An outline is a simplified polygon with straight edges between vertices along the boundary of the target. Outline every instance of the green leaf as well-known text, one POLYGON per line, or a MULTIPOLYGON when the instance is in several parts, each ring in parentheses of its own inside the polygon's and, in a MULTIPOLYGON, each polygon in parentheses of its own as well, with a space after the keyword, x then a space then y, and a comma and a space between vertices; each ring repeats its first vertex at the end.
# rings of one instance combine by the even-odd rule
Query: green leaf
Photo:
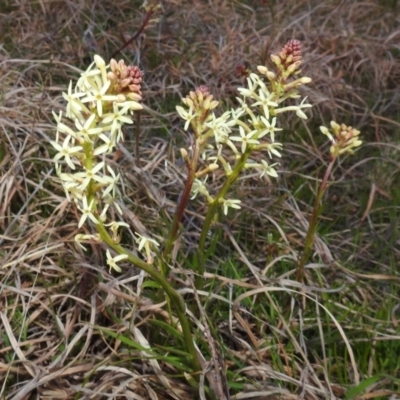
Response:
POLYGON ((148 280, 144 282, 142 286, 143 290, 145 288, 149 288, 162 289, 162 288, 159 284, 154 281, 150 280, 148 280))
POLYGON ((347 400, 351 400, 355 398, 356 396, 361 394, 364 393, 367 388, 378 381, 383 378, 382 375, 377 375, 366 379, 361 382, 358 385, 351 388, 347 391, 345 399, 347 400))
POLYGON ((149 322, 154 325, 158 326, 162 328, 168 332, 173 336, 183 343, 184 340, 183 337, 182 333, 169 324, 162 321, 156 320, 150 320, 149 322))
POLYGON ((153 354, 155 357, 156 355, 152 349, 146 348, 141 345, 135 341, 127 337, 120 334, 118 334, 112 331, 99 326, 94 327, 100 330, 106 334, 120 341, 130 347, 132 347, 138 350, 148 352, 146 353, 153 354))

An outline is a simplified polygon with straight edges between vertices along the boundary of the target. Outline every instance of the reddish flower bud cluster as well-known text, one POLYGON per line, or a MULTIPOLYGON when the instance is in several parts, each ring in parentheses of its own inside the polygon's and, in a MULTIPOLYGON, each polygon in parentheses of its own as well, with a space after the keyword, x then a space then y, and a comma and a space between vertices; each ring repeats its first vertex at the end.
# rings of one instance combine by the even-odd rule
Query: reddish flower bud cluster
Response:
POLYGON ((208 87, 204 85, 201 85, 195 88, 195 93, 197 97, 199 97, 203 96, 204 98, 210 95, 210 92, 208 87))
POLYGON ((301 45, 300 41, 296 40, 290 40, 281 50, 278 55, 272 54, 271 59, 277 68, 278 75, 281 81, 284 82, 292 75, 300 73, 300 67, 302 63, 301 45))
POLYGON ((141 88, 141 84, 144 73, 136 66, 126 66, 123 60, 117 61, 111 58, 110 65, 111 71, 106 75, 111 82, 110 88, 114 93, 127 95, 125 96, 129 98, 136 101, 141 100, 142 96, 141 88))
POLYGON ((250 75, 251 71, 250 66, 248 63, 244 63, 236 66, 236 68, 235 73, 237 77, 241 77, 246 78, 250 75))
POLYGON ((204 85, 201 85, 194 90, 196 91, 191 91, 187 97, 183 100, 188 106, 193 108, 196 112, 201 110, 206 111, 213 109, 218 105, 218 101, 213 100, 213 97, 210 92, 208 87, 204 85))
POLYGON ((302 61, 301 46, 301 41, 294 39, 289 41, 282 49, 278 55, 282 63, 287 70, 291 64, 297 63, 298 67, 296 69, 300 67, 302 61))

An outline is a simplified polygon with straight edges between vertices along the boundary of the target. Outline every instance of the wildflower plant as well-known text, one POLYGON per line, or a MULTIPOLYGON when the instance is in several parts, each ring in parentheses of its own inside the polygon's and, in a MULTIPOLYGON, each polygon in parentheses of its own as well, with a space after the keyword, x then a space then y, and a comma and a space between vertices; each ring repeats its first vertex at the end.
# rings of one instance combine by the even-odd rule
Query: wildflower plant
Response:
POLYGON ((334 165, 339 156, 346 154, 354 154, 354 149, 360 146, 363 142, 359 139, 360 131, 351 126, 347 126, 344 124, 339 124, 334 121, 331 121, 331 130, 324 126, 320 127, 321 132, 328 137, 331 142, 330 153, 330 160, 321 184, 319 185, 308 227, 304 249, 298 263, 297 270, 297 279, 300 283, 304 278, 304 268, 305 264, 309 258, 314 240, 314 236, 317 228, 319 213, 323 197, 328 187, 328 180, 331 174, 334 165))
MULTIPOLYGON (((73 89, 72 81, 63 97, 67 103, 65 112, 53 113, 57 125, 56 138, 51 144, 57 152, 54 158, 56 169, 68 200, 75 203, 81 214, 78 224, 79 229, 88 221, 97 230, 96 234, 77 234, 75 240, 82 249, 87 241, 107 244, 106 262, 110 269, 121 273, 123 263, 129 262, 147 273, 163 290, 178 317, 187 353, 190 354, 193 371, 201 370, 191 331, 184 300, 168 279, 169 270, 174 267, 172 262, 175 243, 181 233, 181 224, 188 201, 201 196, 208 206, 201 230, 195 264, 196 286, 201 287, 205 269, 206 240, 219 211, 224 215, 241 208, 241 200, 232 198, 229 191, 242 173, 248 170, 256 170, 261 178, 267 175, 274 178, 278 176, 277 167, 284 148, 279 139, 282 129, 279 124, 280 117, 287 113, 295 113, 299 119, 307 119, 306 111, 312 106, 299 93, 300 88, 312 80, 301 76, 302 55, 300 41, 290 40, 277 55, 272 55, 273 71, 264 66, 257 67, 258 73, 249 72, 246 81, 246 86, 238 89, 237 107, 219 114, 215 111, 220 103, 214 99, 208 87, 200 85, 182 100, 182 104, 176 108, 179 115, 184 121, 184 129, 192 134, 191 147, 179 150, 187 168, 187 178, 168 233, 162 246, 152 238, 135 233, 135 247, 142 257, 138 257, 121 245, 120 229, 128 227, 126 223, 113 220, 114 210, 124 216, 118 203, 120 174, 115 172, 108 161, 118 143, 124 140, 123 126, 133 124, 133 114, 142 109, 142 97, 141 86, 143 74, 137 66, 128 66, 122 61, 111 60, 108 66, 99 55, 94 56, 94 62, 81 75, 73 89), (208 186, 208 178, 220 169, 223 181, 218 192, 214 193, 208 186)), ((331 156, 333 160, 345 152, 349 152, 361 143, 358 139, 359 132, 350 127, 332 123, 332 133, 326 128, 320 128, 332 141, 331 156)), ((311 232, 307 247, 311 246, 314 232, 311 232)))
POLYGON ((257 170, 262 178, 265 174, 277 178, 276 168, 280 163, 275 161, 280 158, 283 146, 277 139, 281 128, 277 125, 279 117, 285 113, 294 112, 300 119, 307 119, 306 110, 311 107, 306 98, 297 101, 300 97, 299 87, 312 81, 309 77, 300 77, 302 60, 300 41, 290 40, 278 54, 270 56, 276 71, 269 70, 265 65, 257 67, 258 73, 249 73, 246 81, 248 86, 238 89, 240 96, 236 98, 239 106, 218 116, 214 112, 218 104, 205 86, 199 87, 182 100, 184 106, 177 106, 178 113, 185 122, 184 130, 192 129, 195 142, 190 149, 183 152, 192 155, 184 157, 188 168, 188 178, 168 240, 164 250, 164 256, 168 255, 177 236, 180 221, 190 194, 192 199, 200 194, 205 197, 208 204, 208 209, 200 236, 197 258, 199 279, 197 284, 201 287, 201 278, 204 273, 204 256, 207 235, 219 209, 226 215, 230 209, 240 209, 241 200, 228 198, 228 191, 244 170, 257 170), (223 169, 225 180, 219 192, 213 196, 207 191, 206 178, 217 168, 223 169), (261 161, 257 161, 252 157, 257 153, 265 154, 261 161), (285 104, 293 100, 298 102, 285 104))
POLYGON ((96 227, 97 234, 77 234, 74 240, 84 249, 83 243, 93 240, 107 244, 117 255, 112 255, 110 249, 106 249, 106 261, 109 268, 121 272, 120 262, 128 261, 150 275, 163 289, 177 314, 183 334, 187 351, 191 356, 191 363, 194 371, 200 370, 183 299, 179 293, 173 289, 166 279, 153 265, 153 255, 152 250, 156 250, 158 243, 153 239, 136 234, 139 251, 143 252, 144 261, 120 245, 120 236, 118 232, 121 227, 127 227, 127 223, 114 221, 110 212, 112 207, 122 216, 122 211, 118 203, 118 183, 121 177, 107 164, 107 156, 113 152, 117 144, 123 140, 122 126, 133 122, 131 117, 134 112, 142 109, 141 100, 141 85, 143 74, 137 66, 126 66, 122 60, 118 62, 112 60, 108 66, 100 56, 96 55, 93 62, 81 76, 73 90, 70 82, 67 93, 62 94, 67 103, 65 117, 72 122, 68 124, 63 122, 63 113, 53 114, 57 125, 56 140, 51 142, 57 153, 54 158, 57 173, 63 186, 67 199, 74 202, 81 213, 78 228, 89 220, 96 227), (64 172, 66 166, 70 171, 64 172), (65 139, 59 139, 62 134, 65 139))

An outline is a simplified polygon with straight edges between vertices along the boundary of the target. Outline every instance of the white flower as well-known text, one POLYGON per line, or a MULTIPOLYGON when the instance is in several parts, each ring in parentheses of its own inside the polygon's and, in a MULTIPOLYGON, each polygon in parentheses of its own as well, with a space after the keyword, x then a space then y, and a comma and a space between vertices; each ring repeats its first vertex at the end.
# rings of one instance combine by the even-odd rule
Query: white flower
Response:
POLYGON ((209 128, 214 135, 216 143, 224 143, 228 137, 228 136, 231 131, 229 127, 233 125, 235 121, 229 121, 230 113, 229 111, 223 114, 217 118, 213 112, 211 117, 212 117, 211 121, 206 122, 204 125, 209 128))
POLYGON ((97 243, 101 241, 100 235, 98 234, 90 235, 92 234, 77 234, 74 239, 77 244, 84 250, 86 251, 87 249, 81 244, 82 242, 93 241, 97 242, 97 243))
POLYGON ((99 218, 101 221, 105 221, 106 219, 106 214, 110 206, 113 205, 116 209, 119 214, 122 215, 122 210, 118 203, 117 203, 115 198, 108 194, 109 195, 107 195, 103 197, 103 201, 104 205, 100 216, 99 218))
POLYGON ((96 64, 94 60, 89 66, 86 71, 83 72, 77 82, 76 87, 83 91, 87 92, 94 88, 98 89, 102 87, 103 83, 101 77, 101 71, 92 67, 96 64))
POLYGON ((257 106, 261 106, 263 109, 266 119, 269 119, 269 107, 277 107, 278 105, 276 102, 272 101, 274 94, 269 92, 266 88, 265 90, 259 90, 259 92, 258 101, 252 104, 253 107, 257 106))
POLYGON ((59 122, 57 126, 57 130, 58 132, 65 133, 70 136, 74 139, 77 139, 78 137, 75 131, 74 132, 71 128, 64 124, 60 122, 59 122))
POLYGON ((106 64, 103 58, 102 58, 98 55, 94 55, 94 61, 97 67, 101 72, 101 74, 103 82, 105 82, 107 79, 106 64))
POLYGON ((233 125, 237 125, 237 122, 240 118, 242 116, 245 114, 245 110, 241 107, 236 108, 238 109, 231 109, 232 126, 233 125))
POLYGON ((105 190, 103 192, 102 197, 104 197, 111 193, 112 197, 115 197, 115 195, 117 184, 120 178, 120 174, 116 175, 114 171, 111 167, 107 165, 107 168, 109 172, 111 175, 111 177, 106 177, 107 180, 109 184, 105 190))
MULTIPOLYGON (((246 114, 252 115, 253 114, 246 102, 242 99, 238 97, 236 97, 236 99, 240 105, 239 110, 236 111, 243 110, 243 113, 248 113, 246 114)), ((235 117, 233 113, 232 114, 232 118, 235 119, 235 117)))
POLYGON ((223 209, 224 214, 227 215, 228 211, 228 208, 240 209, 241 208, 239 204, 241 203, 241 200, 227 199, 219 199, 219 202, 222 203, 223 209))
POLYGON ((82 99, 82 103, 91 102, 97 103, 96 104, 97 112, 100 117, 102 116, 103 110, 103 102, 112 101, 116 101, 118 96, 114 95, 106 95, 106 93, 111 83, 110 81, 106 81, 103 85, 100 90, 92 86, 92 90, 93 94, 86 97, 82 99))
POLYGON ((111 273, 111 269, 115 269, 117 272, 121 272, 122 271, 120 267, 117 264, 117 262, 128 258, 128 255, 124 254, 118 255, 116 257, 112 257, 110 251, 108 250, 106 251, 107 263, 110 267, 110 271, 111 273))
POLYGON ((80 115, 81 110, 86 110, 86 108, 79 99, 81 97, 85 96, 85 93, 78 92, 74 93, 72 93, 72 81, 70 81, 70 82, 67 93, 62 93, 63 98, 68 101, 67 102, 67 106, 66 113, 67 117, 72 118, 76 114, 80 115))
POLYGON ((94 215, 93 216, 92 210, 94 202, 93 198, 89 205, 88 206, 87 198, 85 195, 82 200, 83 206, 82 208, 78 207, 81 210, 82 214, 78 226, 80 229, 88 217, 93 222, 98 225, 98 221, 94 215))
POLYGON ((56 168, 56 172, 60 179, 68 201, 71 201, 70 194, 69 195, 70 192, 74 193, 75 191, 74 190, 79 186, 79 182, 76 181, 73 174, 62 173, 61 170, 61 166, 57 164, 56 168))
POLYGON ((62 111, 59 112, 59 115, 57 115, 53 110, 52 112, 53 116, 55 120, 57 123, 58 125, 61 121, 62 117, 62 111))
POLYGON ((250 79, 250 77, 247 77, 247 83, 248 87, 246 88, 239 88, 237 89, 240 94, 244 97, 248 97, 253 98, 254 95, 256 90, 258 87, 258 82, 254 80, 250 79))
POLYGON ((112 237, 115 242, 119 242, 120 238, 118 234, 118 231, 120 227, 124 227, 129 228, 129 226, 128 224, 124 222, 120 222, 112 221, 111 223, 107 224, 104 225, 107 226, 108 226, 112 234, 112 237))
POLYGON ((185 132, 187 130, 191 122, 195 116, 195 115, 193 112, 193 107, 190 107, 188 111, 186 111, 183 107, 179 106, 176 106, 176 109, 182 119, 186 121, 184 128, 185 132))
POLYGON ((195 179, 192 186, 191 191, 192 196, 191 199, 194 199, 197 195, 199 192, 207 197, 209 194, 207 189, 205 185, 207 178, 207 176, 204 181, 202 181, 199 179, 195 179))
POLYGON ((104 162, 100 162, 100 163, 91 168, 85 168, 84 172, 75 173, 75 177, 82 181, 79 187, 83 192, 88 186, 91 181, 92 180, 96 181, 105 185, 109 182, 108 181, 106 177, 97 175, 97 174, 104 166, 104 162))
POLYGON ((140 252, 143 248, 145 254, 147 258, 146 262, 150 264, 151 264, 155 261, 154 260, 151 254, 151 251, 150 247, 153 246, 158 247, 159 243, 154 240, 136 233, 135 233, 137 237, 135 241, 138 243, 138 249, 140 252))
POLYGON ((272 158, 272 155, 270 154, 273 154, 278 157, 282 157, 281 153, 276 149, 282 150, 282 144, 280 143, 269 143, 271 144, 266 144, 265 147, 267 150, 270 158, 272 158))
POLYGON ((307 98, 308 97, 305 97, 300 104, 298 110, 297 109, 296 114, 299 118, 306 119, 308 118, 306 114, 302 111, 302 108, 308 108, 312 107, 312 105, 305 102, 307 98))
POLYGON ((301 109, 313 107, 311 106, 313 105, 304 102, 308 98, 306 97, 305 97, 300 104, 301 105, 289 106, 281 108, 277 108, 275 109, 275 113, 277 114, 288 111, 296 111, 296 114, 299 118, 306 119, 308 118, 306 114, 301 109))
POLYGON ((75 146, 71 147, 69 146, 69 142, 71 138, 71 136, 67 136, 63 143, 62 147, 57 143, 53 141, 50 142, 52 145, 59 153, 57 153, 53 160, 56 162, 62 158, 64 158, 66 162, 71 169, 75 169, 75 166, 72 161, 70 157, 75 155, 80 152, 83 148, 82 146, 75 146))
POLYGON ((265 129, 262 130, 258 136, 259 139, 269 133, 271 138, 271 141, 274 142, 275 140, 275 131, 279 131, 283 129, 281 128, 276 128, 276 117, 274 117, 272 118, 272 122, 270 123, 265 117, 261 116, 261 119, 264 124, 265 128, 265 129))
POLYGON ((52 113, 55 120, 57 123, 56 140, 54 141, 58 142, 59 140, 59 133, 58 124, 61 124, 62 115, 62 111, 59 112, 59 115, 57 115, 53 110, 52 113))
POLYGON ((137 236, 136 240, 135 238, 136 243, 138 243, 139 244, 138 249, 140 251, 148 245, 146 244, 151 244, 157 247, 159 246, 159 243, 153 239, 143 236, 137 233, 135 233, 137 236))
POLYGON ((130 109, 130 104, 125 104, 123 108, 119 109, 118 107, 118 103, 114 101, 113 108, 113 113, 108 113, 103 115, 102 123, 106 125, 112 123, 111 128, 111 136, 114 136, 115 134, 121 127, 125 123, 130 124, 134 123, 132 119, 126 115, 130 109))
POLYGON ((239 128, 240 136, 236 136, 230 137, 230 140, 236 141, 240 141, 242 142, 241 149, 242 153, 245 153, 248 146, 248 145, 255 144, 259 144, 259 141, 251 138, 258 132, 255 130, 251 131, 247 134, 242 126, 239 126, 239 128))
POLYGON ((99 155, 103 153, 110 153, 116 145, 116 141, 115 137, 109 138, 104 134, 102 134, 98 137, 103 140, 104 144, 99 146, 98 147, 94 149, 93 154, 95 155, 99 155))
POLYGON ((335 140, 332 135, 329 131, 325 126, 320 126, 320 131, 328 137, 330 141, 331 140, 334 144, 335 142, 335 140))
POLYGON ((90 138, 90 135, 98 135, 104 130, 100 127, 91 127, 93 123, 96 116, 95 114, 91 114, 89 118, 86 121, 83 126, 82 126, 81 122, 77 119, 75 121, 75 125, 78 130, 76 134, 84 137, 85 141, 92 142, 90 138))
POLYGON ((266 174, 272 177, 278 177, 278 175, 276 171, 273 167, 276 165, 278 165, 278 163, 273 163, 275 164, 269 165, 266 160, 261 160, 262 164, 262 172, 260 176, 261 179, 265 174, 266 174))

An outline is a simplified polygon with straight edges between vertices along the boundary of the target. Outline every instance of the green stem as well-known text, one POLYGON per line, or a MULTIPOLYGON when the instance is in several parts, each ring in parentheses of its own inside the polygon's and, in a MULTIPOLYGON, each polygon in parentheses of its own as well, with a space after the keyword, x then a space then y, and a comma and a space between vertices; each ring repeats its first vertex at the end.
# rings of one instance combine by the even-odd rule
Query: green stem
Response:
POLYGON ((328 166, 323 179, 317 193, 315 200, 312 214, 309 223, 306 239, 305 246, 301 257, 298 263, 297 270, 296 278, 298 282, 302 282, 304 278, 304 270, 305 264, 308 260, 313 246, 314 240, 314 236, 317 228, 318 222, 319 212, 323 197, 328 185, 328 180, 332 170, 334 164, 336 160, 336 157, 332 157, 330 162, 328 166))
POLYGON ((182 328, 182 331, 186 348, 191 357, 191 361, 192 367, 195 373, 201 371, 201 367, 199 363, 190 328, 189 322, 186 315, 186 305, 181 295, 176 291, 172 287, 164 276, 154 267, 150 264, 148 264, 118 244, 114 243, 103 224, 100 222, 96 227, 103 241, 120 255, 124 254, 128 256, 128 260, 134 265, 144 271, 154 279, 164 290, 175 309, 182 328))
POLYGON ((208 233, 215 215, 220 205, 219 200, 224 198, 224 197, 232 185, 237 179, 240 173, 243 169, 248 158, 250 154, 250 151, 246 151, 241 157, 233 170, 222 187, 217 195, 214 200, 209 207, 205 218, 200 236, 198 250, 197 254, 198 268, 197 266, 198 277, 196 280, 196 288, 200 289, 203 285, 203 278, 205 270, 205 245, 208 233))

